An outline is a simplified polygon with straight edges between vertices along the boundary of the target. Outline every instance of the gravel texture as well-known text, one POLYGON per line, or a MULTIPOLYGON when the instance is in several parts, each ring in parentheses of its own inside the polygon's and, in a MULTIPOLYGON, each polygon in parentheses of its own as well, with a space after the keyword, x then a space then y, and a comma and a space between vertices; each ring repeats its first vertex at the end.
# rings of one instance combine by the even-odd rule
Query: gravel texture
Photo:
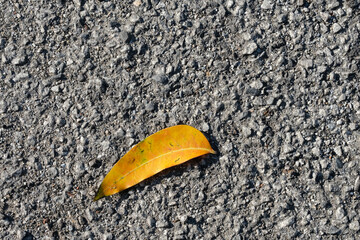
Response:
POLYGON ((360 1, 356 0, 276 0, 252 1, 248 0, 182 1, 140 0, 131 1, 65 0, 47 1, 0 0, 0 239, 309 239, 356 239, 360 234, 360 91, 359 87, 360 49, 360 1), (202 130, 219 154, 215 156, 206 156, 165 171, 124 192, 93 202, 93 197, 103 178, 117 160, 135 144, 156 131, 177 124, 187 124, 202 130))

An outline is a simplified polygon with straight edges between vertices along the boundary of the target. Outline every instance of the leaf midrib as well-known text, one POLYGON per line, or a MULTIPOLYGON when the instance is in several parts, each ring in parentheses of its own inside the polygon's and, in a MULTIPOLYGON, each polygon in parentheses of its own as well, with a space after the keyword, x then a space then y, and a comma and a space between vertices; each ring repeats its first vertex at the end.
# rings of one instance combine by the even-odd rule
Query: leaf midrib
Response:
MULTIPOLYGON (((210 154, 213 150, 212 149, 204 148, 184 148, 186 149, 182 149, 176 150, 162 154, 156 157, 155 157, 144 163, 135 168, 124 175, 123 174, 122 179, 117 178, 115 181, 115 185, 116 184, 120 181, 124 180, 127 176, 133 172, 134 172, 143 166, 157 159, 165 156, 171 154, 178 152, 192 150, 204 150, 209 152, 210 154)), ((110 188, 110 186, 105 189, 104 190, 104 191, 110 188)))

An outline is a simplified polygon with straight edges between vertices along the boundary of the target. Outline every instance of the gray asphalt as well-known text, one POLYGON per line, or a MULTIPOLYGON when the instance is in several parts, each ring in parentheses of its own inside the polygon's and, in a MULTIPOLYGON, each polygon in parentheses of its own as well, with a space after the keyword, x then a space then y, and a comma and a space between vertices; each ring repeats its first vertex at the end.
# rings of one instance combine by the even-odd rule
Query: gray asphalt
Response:
POLYGON ((289 239, 358 239, 360 232, 360 100, 359 79, 360 57, 360 4, 358 0, 236 1, 178 1, 141 0, 129 1, 67 0, 43 1, 0 0, 0 239, 289 239), (199 158, 165 171, 121 193, 93 202, 94 195, 102 180, 117 160, 139 141, 160 130, 178 124, 188 124, 202 131, 218 154, 199 158))

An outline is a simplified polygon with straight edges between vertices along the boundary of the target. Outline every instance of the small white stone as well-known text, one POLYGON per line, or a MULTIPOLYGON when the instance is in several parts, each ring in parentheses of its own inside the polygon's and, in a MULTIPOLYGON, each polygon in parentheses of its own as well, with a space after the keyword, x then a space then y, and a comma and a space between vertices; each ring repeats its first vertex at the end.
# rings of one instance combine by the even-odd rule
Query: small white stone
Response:
POLYGON ((342 156, 342 150, 341 146, 338 146, 334 148, 334 152, 337 154, 335 155, 342 156))
POLYGON ((206 132, 209 131, 210 127, 209 126, 205 121, 202 125, 202 131, 206 132))
POLYGON ((262 4, 261 3, 261 8, 265 10, 270 10, 272 9, 274 4, 272 0, 264 0, 262 4))
POLYGON ((359 221, 355 220, 349 224, 349 228, 354 231, 359 231, 360 230, 360 226, 359 221))
POLYGON ((257 44, 253 41, 249 42, 245 47, 243 52, 244 54, 245 55, 250 55, 254 53, 257 49, 258 48, 257 44))
POLYGON ((342 29, 341 25, 337 23, 334 23, 332 27, 333 34, 334 32, 335 34, 340 32, 342 29))
POLYGON ((142 4, 141 0, 135 0, 133 3, 134 6, 138 7, 142 4))
POLYGON ((282 221, 278 223, 278 228, 281 229, 287 227, 291 225, 295 222, 295 218, 294 217, 290 217, 288 218, 287 218, 282 221))

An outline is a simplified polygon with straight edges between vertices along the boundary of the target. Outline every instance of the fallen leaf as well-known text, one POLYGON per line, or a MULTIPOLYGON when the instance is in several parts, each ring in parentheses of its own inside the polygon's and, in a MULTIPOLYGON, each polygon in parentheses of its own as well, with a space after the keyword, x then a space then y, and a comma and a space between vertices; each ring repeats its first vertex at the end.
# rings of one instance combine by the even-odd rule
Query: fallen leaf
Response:
POLYGON ((119 160, 105 177, 93 201, 95 201, 103 197, 117 193, 134 185, 165 169, 185 162, 193 158, 210 153, 215 154, 208 141, 204 135, 198 130, 190 126, 184 125, 176 125, 162 130, 146 138, 136 145, 119 160))

